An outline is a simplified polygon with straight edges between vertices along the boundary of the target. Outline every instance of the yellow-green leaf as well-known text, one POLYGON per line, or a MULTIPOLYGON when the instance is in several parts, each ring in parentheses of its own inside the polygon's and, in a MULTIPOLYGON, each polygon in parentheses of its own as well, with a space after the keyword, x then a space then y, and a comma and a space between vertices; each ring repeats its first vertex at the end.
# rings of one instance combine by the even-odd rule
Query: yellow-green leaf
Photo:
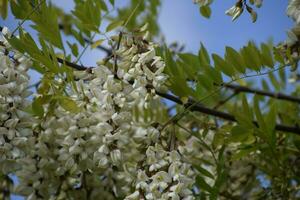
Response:
POLYGON ((120 21, 115 21, 109 24, 106 29, 106 32, 108 32, 115 29, 116 28, 123 25, 124 21, 122 20, 120 21))
POLYGON ((75 101, 70 98, 64 97, 60 97, 62 98, 58 98, 59 100, 60 105, 66 110, 72 112, 72 113, 76 113, 80 111, 80 109, 77 105, 75 101))
POLYGON ((212 54, 212 55, 214 62, 216 68, 221 70, 223 72, 228 76, 231 77, 235 75, 235 68, 234 70, 233 66, 230 66, 227 61, 226 61, 216 54, 212 54))
POLYGON ((100 39, 94 42, 93 43, 92 45, 91 43, 91 49, 94 49, 101 45, 105 40, 106 39, 100 39))

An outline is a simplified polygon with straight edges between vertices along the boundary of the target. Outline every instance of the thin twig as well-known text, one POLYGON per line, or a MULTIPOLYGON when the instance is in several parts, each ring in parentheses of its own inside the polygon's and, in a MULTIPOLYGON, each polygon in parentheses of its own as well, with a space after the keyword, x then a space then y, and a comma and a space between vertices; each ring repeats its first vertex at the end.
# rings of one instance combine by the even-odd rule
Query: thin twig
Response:
POLYGON ((223 105, 237 95, 239 92, 234 91, 236 92, 233 93, 225 99, 220 101, 219 101, 217 105, 213 107, 213 109, 217 109, 223 105))
MULTIPOLYGON (((80 54, 75 61, 76 64, 81 58, 86 51, 88 47, 90 44, 91 43, 87 43, 84 48, 83 50, 80 54)), ((92 41, 96 35, 96 33, 94 33, 91 38, 92 41)))
POLYGON ((135 13, 142 2, 143 1, 139 1, 139 2, 131 13, 129 17, 127 19, 123 25, 123 27, 126 27, 129 22, 135 13))
MULTIPOLYGON (((200 101, 194 101, 190 99, 189 103, 185 104, 177 97, 169 94, 163 93, 156 91, 156 94, 162 97, 181 105, 185 105, 183 106, 187 109, 188 107, 190 111, 195 111, 199 112, 227 120, 228 121, 237 122, 237 119, 232 115, 228 113, 208 108, 198 103, 200 101)), ((289 126, 281 124, 276 124, 274 129, 278 131, 288 132, 293 133, 300 135, 300 127, 296 125, 297 126, 289 126)), ((254 126, 258 127, 258 125, 257 121, 253 121, 254 126)), ((170 122, 171 123, 178 123, 178 119, 174 121, 170 122)))
POLYGON ((264 96, 266 96, 278 99, 285 100, 297 103, 300 103, 300 98, 288 95, 281 93, 275 93, 261 90, 257 89, 254 89, 243 86, 236 85, 230 84, 224 84, 224 87, 235 91, 236 92, 243 92, 256 94, 264 96))

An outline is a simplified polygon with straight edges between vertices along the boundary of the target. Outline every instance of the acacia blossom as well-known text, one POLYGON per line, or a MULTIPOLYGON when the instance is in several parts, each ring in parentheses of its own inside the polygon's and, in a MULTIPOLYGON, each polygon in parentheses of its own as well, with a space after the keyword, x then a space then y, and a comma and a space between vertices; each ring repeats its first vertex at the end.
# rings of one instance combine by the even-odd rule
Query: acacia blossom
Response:
MULTIPOLYGON (((168 77, 163 72, 165 65, 161 57, 156 55, 155 45, 132 35, 125 35, 116 53, 119 59, 116 72, 108 66, 101 65, 89 71, 73 72, 76 78, 73 87, 68 87, 67 92, 69 96, 77 105, 79 111, 73 112, 58 104, 54 108, 51 102, 43 104, 44 113, 40 116, 36 116, 22 110, 30 106, 28 87, 29 78, 27 71, 31 62, 19 53, 14 54, 15 63, 6 55, 7 49, 2 49, 0 58, 1 64, 1 123, 1 147, 3 154, 1 162, 2 172, 6 167, 12 170, 3 173, 13 173, 19 178, 19 183, 13 191, 31 200, 38 199, 82 199, 89 198, 94 199, 100 196, 105 199, 113 199, 127 196, 126 199, 169 199, 193 199, 191 190, 194 182, 194 172, 189 164, 184 162, 180 154, 175 150, 169 150, 166 137, 161 132, 156 125, 150 125, 141 120, 133 120, 132 109, 147 109, 152 101, 159 101, 154 90, 164 90, 164 84, 168 77), (10 160, 19 165, 17 169, 11 167, 10 160)), ((47 97, 55 96, 55 90, 49 89, 47 97)), ((64 82, 60 77, 54 80, 59 84, 64 82)), ((46 98, 37 93, 35 98, 46 98)), ((2 42, 9 46, 3 37, 2 42)))
POLYGON ((292 18, 293 18, 293 19, 298 25, 300 22, 300 1, 298 0, 290 0, 288 4, 287 11, 286 11, 288 16, 292 18))

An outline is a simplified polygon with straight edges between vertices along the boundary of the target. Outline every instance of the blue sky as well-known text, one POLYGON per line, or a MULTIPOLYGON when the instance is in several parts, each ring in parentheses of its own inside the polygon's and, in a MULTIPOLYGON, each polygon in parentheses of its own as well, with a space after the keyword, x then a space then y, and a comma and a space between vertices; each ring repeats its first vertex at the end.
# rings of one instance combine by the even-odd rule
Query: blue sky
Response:
POLYGON ((252 23, 249 15, 246 11, 237 21, 232 22, 230 17, 225 15, 225 11, 235 3, 235 0, 216 0, 212 6, 212 17, 208 20, 200 16, 198 7, 193 4, 191 0, 164 0, 161 12, 160 21, 161 28, 168 41, 177 41, 186 44, 186 49, 197 53, 201 40, 210 52, 223 53, 225 45, 229 45, 233 47, 238 48, 245 44, 250 39, 259 42, 265 41, 272 37, 276 43, 277 42, 284 40, 286 36, 285 32, 293 25, 292 21, 285 14, 286 7, 288 1, 276 0, 265 0, 263 5, 260 9, 256 9, 258 13, 258 19, 256 23, 252 23))
MULTIPOLYGON (((247 11, 237 21, 232 22, 230 17, 224 15, 225 11, 235 3, 235 0, 216 0, 212 7, 213 12, 211 19, 207 20, 200 15, 198 6, 192 3, 192 0, 161 0, 163 2, 159 19, 159 23, 162 31, 168 43, 176 41, 185 45, 187 51, 197 53, 201 41, 211 53, 216 53, 223 54, 225 46, 231 46, 235 48, 240 48, 250 40, 258 42, 266 41, 273 37, 275 44, 286 39, 286 31, 293 26, 292 20, 285 15, 285 11, 288 1, 276 0, 265 0, 262 8, 257 9, 258 14, 258 18, 257 22, 253 24, 247 11)), ((94 65, 99 58, 99 52, 95 51, 91 52, 87 51, 82 59, 82 63, 89 65, 94 65)), ((64 8, 68 11, 72 9, 73 5, 71 0, 52 0, 55 4, 64 8)), ((8 26, 11 30, 18 25, 11 15, 6 21, 0 20, 1 26, 8 26)), ((126 4, 129 0, 116 0, 117 5, 126 4)), ((32 76, 34 82, 38 76, 32 76)), ((15 200, 23 198, 14 197, 15 200)))

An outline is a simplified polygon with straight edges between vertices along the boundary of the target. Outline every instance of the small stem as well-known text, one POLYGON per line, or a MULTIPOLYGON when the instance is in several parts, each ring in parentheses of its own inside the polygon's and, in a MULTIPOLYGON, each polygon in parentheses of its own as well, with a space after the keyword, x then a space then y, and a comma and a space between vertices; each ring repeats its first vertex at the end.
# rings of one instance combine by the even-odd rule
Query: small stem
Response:
POLYGON ((234 92, 234 93, 230 95, 230 96, 225 99, 220 101, 217 105, 213 107, 213 109, 217 109, 223 105, 238 94, 240 92, 234 92))

